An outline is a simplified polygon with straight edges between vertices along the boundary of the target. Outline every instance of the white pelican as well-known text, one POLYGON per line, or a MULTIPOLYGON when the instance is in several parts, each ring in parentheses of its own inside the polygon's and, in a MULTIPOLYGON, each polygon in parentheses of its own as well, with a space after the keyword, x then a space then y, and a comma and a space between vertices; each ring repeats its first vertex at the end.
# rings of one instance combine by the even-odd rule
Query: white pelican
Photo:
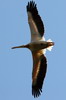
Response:
POLYGON ((51 48, 54 44, 54 42, 53 42, 49 40, 50 41, 45 41, 43 37, 44 33, 45 32, 43 23, 40 16, 39 17, 38 11, 36 5, 34 1, 32 1, 28 2, 28 3, 27 7, 26 5, 28 17, 28 22, 30 27, 31 35, 31 42, 29 44, 25 45, 18 46, 16 47, 12 47, 12 49, 19 48, 27 48, 31 50, 33 58, 33 65, 32 80, 32 95, 35 97, 37 97, 41 94, 42 90, 43 82, 46 74, 47 68, 47 60, 45 56, 45 52, 43 52, 47 49, 51 50, 51 48))

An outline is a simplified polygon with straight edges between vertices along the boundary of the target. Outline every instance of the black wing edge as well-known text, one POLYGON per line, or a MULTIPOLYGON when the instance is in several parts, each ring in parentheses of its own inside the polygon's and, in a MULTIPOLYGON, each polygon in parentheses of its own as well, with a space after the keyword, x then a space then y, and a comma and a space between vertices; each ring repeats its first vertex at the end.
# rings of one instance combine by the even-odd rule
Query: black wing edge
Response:
POLYGON ((39 95, 41 95, 43 83, 46 73, 47 69, 47 61, 45 56, 43 54, 41 57, 40 69, 38 74, 37 79, 35 84, 32 84, 32 95, 35 97, 39 97, 39 95))
POLYGON ((38 11, 36 5, 34 1, 29 1, 31 2, 28 2, 27 8, 27 12, 30 12, 32 15, 32 17, 35 23, 40 34, 42 37, 44 34, 44 26, 40 16, 39 17, 38 11))

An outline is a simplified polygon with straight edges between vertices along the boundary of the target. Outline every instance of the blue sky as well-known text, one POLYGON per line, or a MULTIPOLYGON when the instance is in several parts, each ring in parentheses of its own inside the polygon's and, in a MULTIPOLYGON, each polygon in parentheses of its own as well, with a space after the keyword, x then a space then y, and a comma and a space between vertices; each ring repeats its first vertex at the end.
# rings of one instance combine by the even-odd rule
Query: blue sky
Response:
MULTIPOLYGON (((12 50, 11 47, 19 45, 26 44, 30 42, 30 31, 27 18, 26 6, 28 2, 28 0, 0 0, 0 100, 34 100, 34 99, 31 93, 31 88, 32 68, 32 64, 33 64, 31 52, 27 49, 18 49, 12 50)), ((35 100, 66 100, 66 0, 35 0, 36 4, 37 2, 37 7, 40 15, 45 25, 45 36, 46 40, 50 38, 55 42, 55 45, 51 52, 47 51, 46 55, 48 62, 48 68, 45 80, 43 87, 43 91, 42 95, 38 98, 35 100)))

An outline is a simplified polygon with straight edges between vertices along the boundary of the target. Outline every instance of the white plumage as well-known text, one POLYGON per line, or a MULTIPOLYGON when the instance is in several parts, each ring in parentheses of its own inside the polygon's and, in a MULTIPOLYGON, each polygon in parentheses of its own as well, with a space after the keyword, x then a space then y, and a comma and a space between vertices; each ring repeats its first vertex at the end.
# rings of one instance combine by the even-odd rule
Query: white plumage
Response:
POLYGON ((43 82, 45 78, 47 69, 47 60, 44 54, 45 54, 46 50, 47 49, 51 51, 51 49, 54 44, 55 43, 50 40, 46 41, 45 40, 44 36, 43 36, 45 31, 43 23, 40 16, 39 17, 38 11, 36 5, 34 1, 30 1, 30 3, 29 1, 27 7, 28 21, 31 33, 31 42, 29 44, 25 45, 17 46, 18 47, 14 47, 11 49, 20 48, 27 48, 31 50, 33 58, 33 64, 32 79, 32 95, 35 97, 37 97, 41 94, 42 90, 43 82))

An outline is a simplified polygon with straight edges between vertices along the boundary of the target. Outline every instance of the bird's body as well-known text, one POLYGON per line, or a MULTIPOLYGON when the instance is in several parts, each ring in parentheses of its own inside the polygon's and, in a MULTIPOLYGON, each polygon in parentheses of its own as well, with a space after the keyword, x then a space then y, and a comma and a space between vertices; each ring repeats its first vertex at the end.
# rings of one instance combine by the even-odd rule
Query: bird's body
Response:
POLYGON ((46 74, 47 66, 47 60, 44 53, 46 52, 44 52, 45 50, 50 48, 51 51, 51 48, 54 44, 54 42, 50 41, 45 41, 43 37, 44 33, 45 32, 43 23, 40 16, 39 16, 36 5, 34 1, 29 1, 31 2, 28 2, 27 8, 28 18, 28 22, 30 27, 31 35, 31 42, 29 44, 25 45, 17 46, 18 47, 14 47, 11 49, 20 48, 27 48, 31 50, 33 58, 33 64, 32 79, 32 95, 34 95, 34 97, 37 97, 41 94, 42 90, 43 82, 46 74))

